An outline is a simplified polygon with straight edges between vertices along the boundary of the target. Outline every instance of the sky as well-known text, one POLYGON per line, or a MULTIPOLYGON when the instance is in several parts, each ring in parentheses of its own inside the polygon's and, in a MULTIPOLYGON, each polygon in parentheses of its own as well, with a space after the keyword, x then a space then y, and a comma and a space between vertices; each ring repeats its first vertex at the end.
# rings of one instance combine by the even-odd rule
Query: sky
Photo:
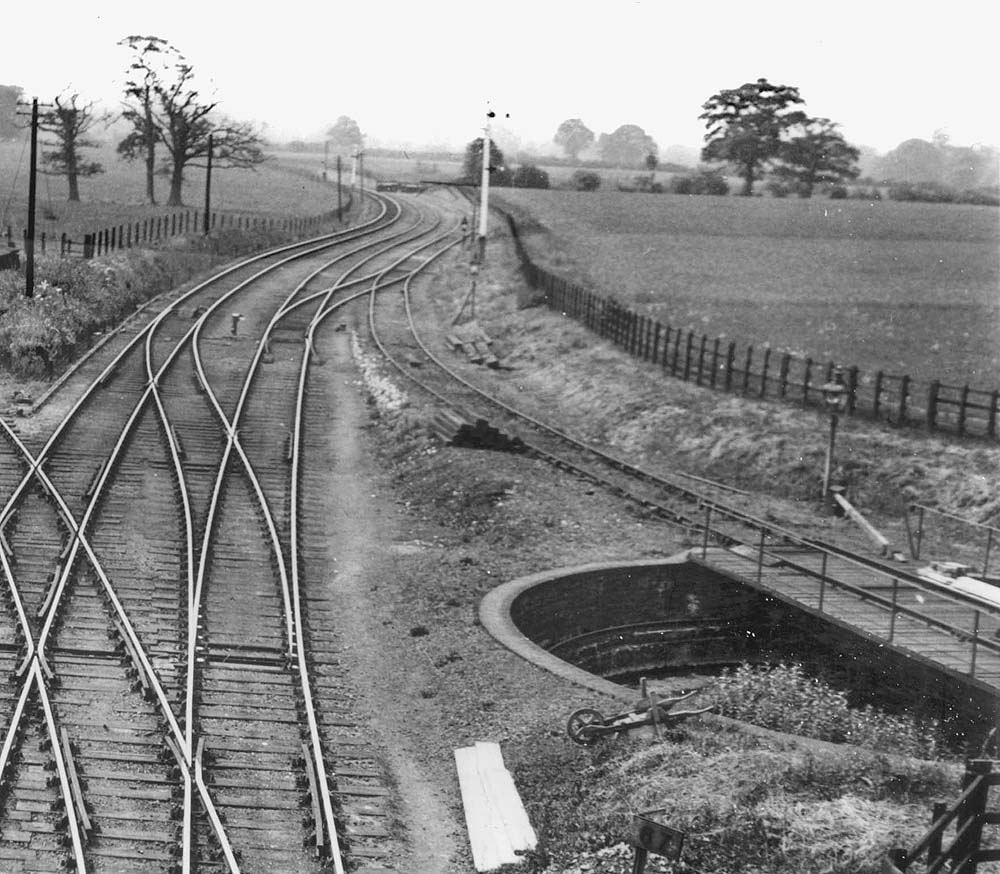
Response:
POLYGON ((808 114, 836 121, 848 142, 884 153, 909 138, 929 139, 941 129, 955 146, 1000 145, 996 40, 1000 3, 963 0, 935 4, 847 0, 843 2, 694 3, 564 0, 326 2, 287 0, 273 4, 230 3, 224 0, 57 2, 5 10, 0 83, 21 86, 27 98, 49 99, 66 91, 117 109, 129 55, 116 43, 129 34, 156 35, 173 43, 193 65, 199 90, 232 119, 266 124, 270 140, 317 139, 342 114, 356 119, 370 145, 460 147, 480 135, 490 109, 507 137, 525 147, 549 147, 557 126, 566 118, 581 118, 596 134, 637 123, 664 149, 674 143, 699 148, 703 142, 702 104, 716 92, 761 78, 798 88, 808 114))

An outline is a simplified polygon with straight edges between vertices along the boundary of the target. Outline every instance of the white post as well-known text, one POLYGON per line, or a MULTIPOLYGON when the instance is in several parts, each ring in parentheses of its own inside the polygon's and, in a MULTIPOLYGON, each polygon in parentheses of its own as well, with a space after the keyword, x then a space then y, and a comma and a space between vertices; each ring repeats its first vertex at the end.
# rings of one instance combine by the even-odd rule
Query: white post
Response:
POLYGON ((489 165, 490 161, 490 132, 488 124, 484 130, 482 156, 481 197, 478 234, 479 238, 480 257, 484 259, 488 216, 489 165))

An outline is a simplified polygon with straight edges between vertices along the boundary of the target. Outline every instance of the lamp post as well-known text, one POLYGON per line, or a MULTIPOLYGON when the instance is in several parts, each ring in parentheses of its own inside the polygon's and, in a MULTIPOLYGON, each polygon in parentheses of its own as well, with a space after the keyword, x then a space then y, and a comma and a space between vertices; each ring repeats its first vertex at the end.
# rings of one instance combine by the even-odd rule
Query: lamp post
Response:
POLYGON ((822 488, 822 499, 824 503, 828 502, 836 432, 839 415, 843 413, 846 407, 848 391, 843 381, 843 373, 838 367, 833 374, 833 379, 821 387, 824 407, 830 415, 830 428, 825 460, 822 488))

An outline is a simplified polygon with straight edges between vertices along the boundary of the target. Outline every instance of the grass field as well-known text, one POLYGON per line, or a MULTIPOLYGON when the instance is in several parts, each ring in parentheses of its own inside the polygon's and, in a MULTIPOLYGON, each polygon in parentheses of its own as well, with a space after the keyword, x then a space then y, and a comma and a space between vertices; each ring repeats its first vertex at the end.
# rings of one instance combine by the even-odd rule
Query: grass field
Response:
POLYGON ((913 203, 627 194, 616 192, 502 190, 496 193, 496 202, 512 206, 525 223, 525 242, 537 262, 674 327, 847 365, 982 387, 1000 386, 1000 210, 988 207, 913 203))
MULTIPOLYGON (((38 174, 36 224, 38 232, 57 237, 62 231, 74 236, 122 222, 175 212, 174 208, 163 206, 168 194, 168 178, 161 176, 156 179, 157 208, 146 204, 144 168, 141 162, 128 163, 119 159, 112 143, 105 143, 99 148, 85 151, 86 158, 101 162, 106 172, 80 180, 81 203, 69 203, 66 178, 38 174)), ((317 215, 336 208, 336 192, 316 178, 310 179, 294 174, 294 167, 280 155, 272 155, 269 160, 255 169, 212 169, 211 208, 216 211, 284 217, 301 217, 317 215)), ((0 143, 0 229, 12 226, 16 235, 27 225, 29 151, 25 143, 0 143)), ((186 208, 201 210, 204 205, 205 170, 192 166, 186 174, 183 197, 186 208)))

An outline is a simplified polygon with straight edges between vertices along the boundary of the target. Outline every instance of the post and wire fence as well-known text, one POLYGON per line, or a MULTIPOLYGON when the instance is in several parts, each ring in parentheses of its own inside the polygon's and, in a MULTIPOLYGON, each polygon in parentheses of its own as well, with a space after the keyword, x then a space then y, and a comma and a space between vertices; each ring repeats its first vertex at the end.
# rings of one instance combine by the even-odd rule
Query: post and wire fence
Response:
POLYGON ((546 306, 574 319, 637 358, 657 366, 670 376, 722 391, 819 407, 823 404, 822 384, 830 382, 836 369, 842 370, 847 391, 845 415, 879 419, 900 427, 920 427, 954 434, 997 439, 1000 390, 949 384, 937 379, 928 382, 879 370, 869 371, 752 345, 744 345, 661 322, 641 314, 616 300, 593 292, 535 264, 523 245, 513 216, 504 212, 527 283, 542 292, 546 306))

